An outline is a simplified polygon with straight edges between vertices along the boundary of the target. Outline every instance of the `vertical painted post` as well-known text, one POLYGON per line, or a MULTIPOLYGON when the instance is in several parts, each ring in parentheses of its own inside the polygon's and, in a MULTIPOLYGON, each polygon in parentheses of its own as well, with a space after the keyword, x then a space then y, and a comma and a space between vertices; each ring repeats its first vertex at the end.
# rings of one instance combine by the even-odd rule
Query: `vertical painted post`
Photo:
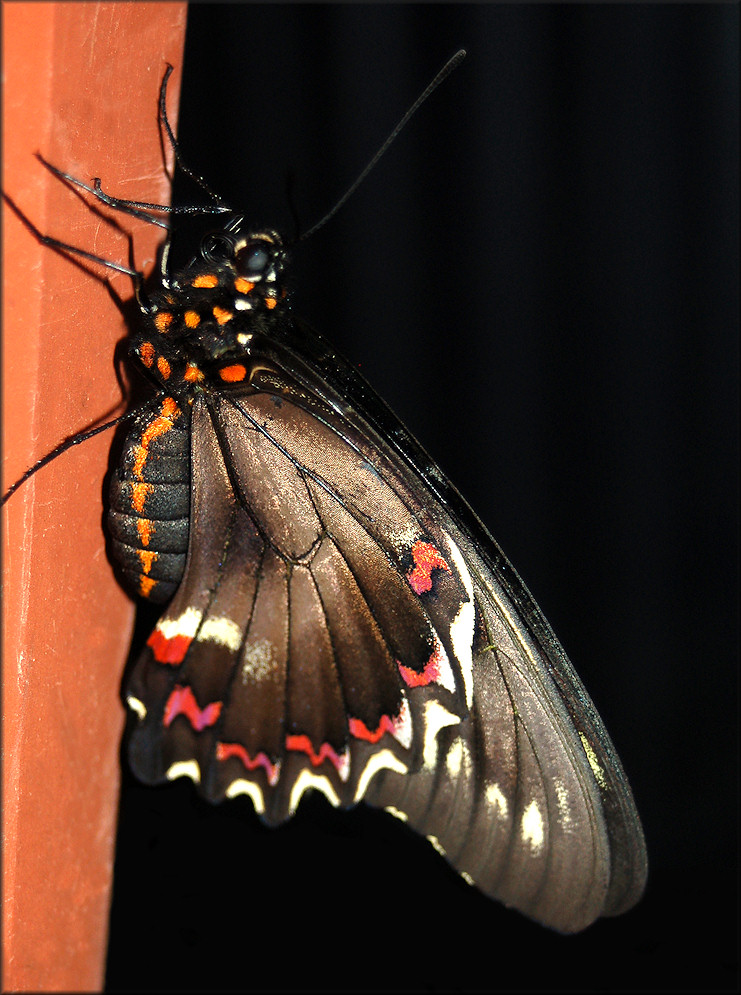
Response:
MULTIPOLYGON (((62 455, 13 495, 4 510, 3 775, 3 990, 99 990, 103 983, 118 801, 120 737, 125 714, 118 695, 134 608, 117 586, 106 558, 102 530, 102 492, 110 435, 102 435, 62 455)), ((85 181, 100 175, 104 189, 121 197, 168 202, 169 190, 157 128, 156 99, 166 61, 177 67, 170 84, 170 113, 176 117, 186 18, 186 3, 16 3, 3 5, 4 122, 4 191, 40 230, 112 260, 129 263, 127 237, 92 210, 34 159, 34 152, 85 181)), ((29 466, 67 437, 106 415, 122 401, 113 362, 114 344, 126 334, 122 316, 104 285, 68 259, 41 245, 4 205, 3 415, 5 432, 3 490, 29 466)), ((151 269, 162 231, 124 217, 120 225, 134 233, 136 266, 151 269)), ((132 297, 130 280, 92 266, 125 299, 132 297)))

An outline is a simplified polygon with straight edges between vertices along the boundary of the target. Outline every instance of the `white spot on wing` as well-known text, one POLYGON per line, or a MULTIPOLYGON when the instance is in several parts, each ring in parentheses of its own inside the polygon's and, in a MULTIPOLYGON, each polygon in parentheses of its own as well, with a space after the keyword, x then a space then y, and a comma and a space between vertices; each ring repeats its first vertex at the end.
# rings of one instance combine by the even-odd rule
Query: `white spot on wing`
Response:
POLYGON ((261 788, 254 782, 243 779, 239 779, 232 782, 227 788, 225 793, 228 798, 233 798, 241 794, 247 794, 251 799, 255 809, 258 814, 263 814, 265 810, 264 797, 261 788))
POLYGON ((297 777, 291 792, 289 803, 289 811, 291 815, 295 813, 301 798, 305 791, 314 789, 319 791, 325 795, 333 806, 340 807, 340 801, 329 780, 325 776, 315 774, 304 767, 297 777))
POLYGON ((456 690, 456 684, 454 675, 446 652, 436 633, 433 629, 432 633, 435 646, 434 654, 437 663, 439 675, 437 683, 449 691, 454 694, 456 690))
POLYGON ((199 783, 201 778, 199 765, 194 759, 187 761, 182 761, 172 764, 166 773, 167 780, 174 780, 180 777, 185 776, 191 778, 194 782, 199 783))
POLYGON ((412 724, 410 711, 407 698, 404 694, 399 714, 393 722, 393 734, 399 743, 407 749, 411 746, 412 740, 412 724))
POLYGON ((568 792, 563 782, 556 778, 553 782, 553 786, 556 796, 557 805, 561 822, 565 829, 568 830, 572 823, 571 807, 568 792))
POLYGON ((464 871, 460 872, 461 877, 468 885, 473 886, 476 884, 470 874, 464 871))
POLYGON ((473 696, 473 661, 472 652, 475 622, 474 594, 472 580, 464 559, 460 551, 448 534, 444 532, 452 559, 465 588, 468 598, 461 606, 450 628, 450 636, 456 658, 460 667, 465 691, 467 706, 471 708, 473 696))
POLYGON ((408 768, 391 750, 385 749, 372 753, 359 777, 354 799, 356 802, 362 799, 373 776, 383 769, 389 769, 402 775, 408 773, 408 768))
POLYGON ((459 736, 451 746, 446 757, 446 766, 451 777, 455 779, 460 772, 462 759, 463 745, 461 738, 459 736))
POLYGON ((136 713, 136 714, 141 721, 146 717, 147 711, 146 706, 137 698, 129 694, 126 699, 126 703, 131 710, 136 713))
POLYGON ((471 762, 470 753, 467 745, 460 736, 458 737, 451 746, 446 757, 446 766, 451 778, 458 778, 462 773, 467 777, 471 771, 471 762))
POLYGON ((202 618, 202 612, 194 608, 190 607, 185 610, 181 615, 174 619, 164 618, 160 619, 156 627, 159 632, 167 639, 171 639, 177 636, 184 636, 192 638, 195 636, 202 618))
POLYGON ((274 670, 274 658, 273 647, 270 641, 266 639, 258 639, 246 645, 242 654, 241 677, 243 685, 254 679, 257 683, 274 670))
POLYGON ((544 843, 544 829, 543 818, 536 802, 532 800, 523 813, 521 823, 521 833, 523 841, 529 844, 533 853, 538 854, 542 848, 544 843))
POLYGON ((242 629, 232 620, 227 617, 210 617, 205 620, 198 634, 198 642, 211 641, 223 646, 235 652, 239 649, 242 638, 242 629))
POLYGON ((437 764, 438 749, 437 744, 437 736, 440 730, 447 726, 459 723, 459 717, 448 711, 444 706, 433 698, 425 702, 424 715, 425 730, 424 734, 423 757, 424 766, 430 770, 434 770, 437 764))
POLYGON ((507 800, 501 789, 497 783, 491 783, 486 786, 485 793, 486 798, 490 805, 495 809, 498 816, 503 819, 507 819, 509 808, 507 800))

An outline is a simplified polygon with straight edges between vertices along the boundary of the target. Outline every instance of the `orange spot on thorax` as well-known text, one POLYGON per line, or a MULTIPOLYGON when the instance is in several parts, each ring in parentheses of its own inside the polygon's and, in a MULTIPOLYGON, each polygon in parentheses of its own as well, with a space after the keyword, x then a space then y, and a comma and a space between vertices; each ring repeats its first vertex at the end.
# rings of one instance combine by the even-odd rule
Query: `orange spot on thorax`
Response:
POLYGON ((247 372, 246 367, 242 364, 233 364, 235 365, 226 366, 219 370, 219 377, 225 382, 240 382, 245 379, 247 372))
POLYGON ((214 274, 203 274, 194 278, 191 285, 195 288, 213 288, 218 286, 218 277, 214 274))
POLYGON ((214 306, 212 310, 213 315, 219 325, 227 324, 231 320, 233 316, 232 312, 218 306, 214 306))

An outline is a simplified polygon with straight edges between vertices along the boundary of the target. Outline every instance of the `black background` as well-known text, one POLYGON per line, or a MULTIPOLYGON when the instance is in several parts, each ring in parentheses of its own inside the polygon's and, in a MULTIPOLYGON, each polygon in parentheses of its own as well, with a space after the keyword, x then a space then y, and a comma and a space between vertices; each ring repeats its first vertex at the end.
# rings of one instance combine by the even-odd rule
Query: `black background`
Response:
MULTIPOLYGON (((644 822, 651 861, 647 894, 636 910, 566 939, 537 926, 468 888, 427 844, 380 812, 335 813, 322 799, 306 799, 292 824, 264 830, 244 798, 216 810, 198 801, 189 783, 144 790, 125 775, 108 972, 109 989, 190 990, 258 989, 729 990, 736 986, 737 654, 738 6, 316 6, 192 5, 178 135, 189 163, 254 223, 294 231, 285 191, 289 170, 304 231, 332 206, 445 59, 463 45, 469 57, 425 106, 339 215, 295 253, 296 308, 360 368, 465 494, 531 588, 591 692, 622 757, 644 822)), ((177 202, 200 199, 192 187, 176 187, 177 202)))

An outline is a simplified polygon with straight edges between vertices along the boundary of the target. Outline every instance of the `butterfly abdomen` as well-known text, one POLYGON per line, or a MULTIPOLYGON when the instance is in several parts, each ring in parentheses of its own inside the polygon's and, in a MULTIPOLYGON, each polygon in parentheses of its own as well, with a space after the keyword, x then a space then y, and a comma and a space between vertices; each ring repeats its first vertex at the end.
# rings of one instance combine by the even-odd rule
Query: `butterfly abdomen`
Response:
POLYGON ((126 438, 119 463, 113 474, 110 487, 109 531, 112 539, 112 551, 121 569, 124 581, 131 592, 159 604, 168 602, 182 580, 188 544, 190 505, 190 408, 181 408, 173 398, 158 399, 157 408, 143 411, 126 438))

